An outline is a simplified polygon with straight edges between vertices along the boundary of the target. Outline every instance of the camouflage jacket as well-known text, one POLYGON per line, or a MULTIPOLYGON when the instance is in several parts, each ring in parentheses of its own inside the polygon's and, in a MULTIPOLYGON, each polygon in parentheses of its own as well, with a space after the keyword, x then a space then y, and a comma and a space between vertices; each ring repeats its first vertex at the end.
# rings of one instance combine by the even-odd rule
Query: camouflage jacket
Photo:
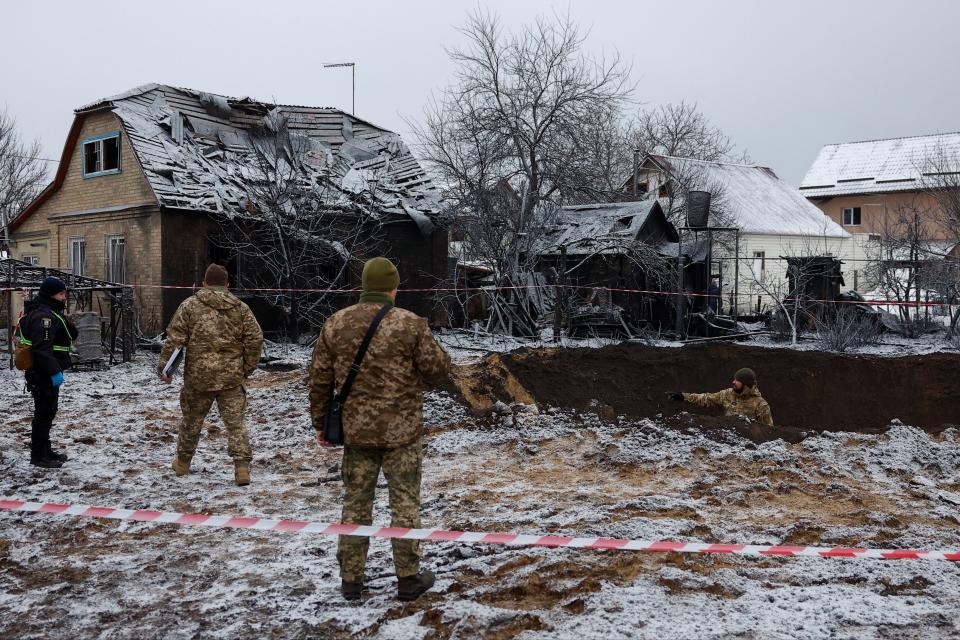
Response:
POLYGON ((735 393, 731 387, 720 392, 696 394, 688 393, 683 394, 684 400, 697 406, 722 409, 726 416, 741 415, 769 426, 773 426, 773 420, 769 405, 762 397, 758 388, 747 388, 740 394, 735 393))
POLYGON ((261 328, 248 306, 222 287, 209 287, 200 290, 179 306, 167 329, 166 340, 160 355, 158 371, 162 371, 175 347, 186 347, 184 370, 184 386, 200 391, 217 391, 239 386, 256 368, 260 358, 263 338, 261 328))
MULTIPOLYGON (((407 310, 393 308, 384 317, 369 347, 342 411, 345 442, 350 446, 381 448, 397 448, 413 444, 422 434, 422 402, 425 383, 440 381, 449 374, 450 357, 434 339, 426 320, 407 310)), ((323 429, 325 412, 333 390, 344 382, 362 341, 374 317, 384 303, 364 301, 333 314, 325 323, 314 350, 309 379, 312 424, 319 431, 323 429)))

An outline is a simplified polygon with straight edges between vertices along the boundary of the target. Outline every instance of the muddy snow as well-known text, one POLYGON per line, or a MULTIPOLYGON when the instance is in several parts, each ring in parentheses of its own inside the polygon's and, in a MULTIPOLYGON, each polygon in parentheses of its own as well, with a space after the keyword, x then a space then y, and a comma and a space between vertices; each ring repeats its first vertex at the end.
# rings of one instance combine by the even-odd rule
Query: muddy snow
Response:
MULTIPOLYGON (((948 562, 900 560, 752 558, 424 543, 425 565, 438 573, 437 588, 413 604, 398 603, 388 541, 373 541, 367 574, 370 593, 361 604, 347 604, 339 595, 334 539, 309 535, 195 528, 0 512, 0 637, 47 638, 238 638, 472 638, 943 638, 960 636, 960 565, 948 562)), ((423 525, 450 529, 746 543, 906 548, 960 548, 960 433, 948 424, 925 430, 893 421, 883 433, 809 432, 792 444, 780 439, 757 443, 706 415, 657 416, 650 408, 606 401, 583 405, 560 401, 549 384, 556 359, 543 358, 540 377, 529 354, 524 361, 490 384, 460 385, 428 394, 425 418, 430 430, 424 468, 423 525)), ((59 471, 40 471, 27 464, 31 403, 16 372, 0 372, 0 398, 7 408, 0 431, 0 496, 32 500, 327 521, 339 519, 339 451, 319 450, 311 439, 302 369, 257 372, 251 381, 248 425, 255 454, 251 487, 234 487, 224 431, 212 415, 189 476, 177 479, 170 468, 178 419, 177 386, 160 385, 152 372, 153 356, 142 353, 135 362, 104 371, 69 374, 53 439, 72 459, 59 471)), ((386 490, 379 489, 375 523, 387 525, 386 490)), ((460 358, 478 366, 481 346, 461 345, 460 358)), ((305 350, 274 354, 293 366, 306 360, 305 350)), ((726 376, 725 364, 710 356, 700 366, 726 376)), ((620 394, 631 394, 629 378, 617 382, 620 394)), ((578 385, 603 385, 584 373, 578 385)), ((776 415, 777 398, 766 392, 776 415)))

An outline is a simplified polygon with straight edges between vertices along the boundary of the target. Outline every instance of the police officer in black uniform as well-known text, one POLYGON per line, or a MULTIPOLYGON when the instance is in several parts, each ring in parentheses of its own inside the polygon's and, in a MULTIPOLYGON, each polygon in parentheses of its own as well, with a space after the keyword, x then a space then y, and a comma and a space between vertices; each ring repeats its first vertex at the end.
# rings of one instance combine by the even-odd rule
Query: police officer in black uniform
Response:
POLYGON ((25 372, 27 387, 33 396, 35 408, 31 434, 31 464, 45 468, 60 468, 67 459, 65 454, 55 452, 51 447, 50 430, 58 409, 59 392, 64 380, 64 371, 71 367, 70 349, 72 342, 80 335, 74 324, 65 316, 66 285, 60 278, 47 277, 41 285, 38 296, 25 304, 25 313, 19 324, 19 337, 21 344, 29 346, 32 354, 33 366, 25 372))

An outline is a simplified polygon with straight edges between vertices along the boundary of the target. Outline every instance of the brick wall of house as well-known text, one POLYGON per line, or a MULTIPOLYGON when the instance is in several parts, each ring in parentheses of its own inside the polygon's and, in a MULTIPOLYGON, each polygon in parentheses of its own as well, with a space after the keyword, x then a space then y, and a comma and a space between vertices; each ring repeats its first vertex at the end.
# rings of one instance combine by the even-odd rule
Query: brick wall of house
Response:
MULTIPOLYGON (((210 261, 210 254, 208 237, 210 230, 216 227, 215 223, 205 216, 192 212, 169 211, 165 209, 162 214, 163 262, 160 268, 163 282, 170 285, 185 286, 190 285, 199 286, 202 282, 205 271, 210 261)), ((193 292, 189 289, 168 289, 163 291, 163 322, 168 323, 179 304, 193 292)))
MULTIPOLYGON (((107 246, 110 235, 122 236, 125 241, 125 282, 136 285, 161 285, 161 228, 160 209, 118 119, 110 111, 85 115, 77 143, 70 153, 66 175, 60 188, 13 232, 12 256, 21 259, 32 255, 38 257, 41 265, 69 271, 74 268, 70 260, 69 246, 71 238, 83 238, 85 247, 83 274, 94 278, 108 280, 107 263, 107 246), (82 143, 84 139, 115 131, 121 131, 121 172, 114 174, 84 178, 82 171, 82 143)), ((137 287, 135 301, 141 330, 148 334, 157 331, 163 318, 160 289, 137 287)))

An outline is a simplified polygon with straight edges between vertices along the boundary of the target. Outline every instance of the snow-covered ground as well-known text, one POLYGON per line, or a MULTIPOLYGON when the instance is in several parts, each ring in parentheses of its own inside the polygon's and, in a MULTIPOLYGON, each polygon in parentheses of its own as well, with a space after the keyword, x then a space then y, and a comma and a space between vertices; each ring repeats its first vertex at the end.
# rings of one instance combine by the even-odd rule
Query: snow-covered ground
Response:
MULTIPOLYGON (((239 637, 508 638, 943 638, 960 636, 960 566, 950 562, 762 558, 515 548, 445 543, 424 544, 425 565, 438 573, 437 588, 413 604, 397 602, 388 542, 373 541, 368 569, 369 596, 360 605, 341 601, 332 537, 185 527, 0 512, 0 638, 235 638, 239 637)), ((898 425, 884 435, 824 434, 793 445, 681 434, 654 420, 611 420, 543 407, 537 412, 519 408, 507 427, 503 417, 475 417, 446 393, 430 393, 424 417, 431 429, 424 468, 423 525, 455 529, 726 542, 960 549, 960 435, 953 429, 934 436, 898 425)), ((0 399, 7 407, 0 430, 0 495, 29 500, 337 521, 340 507, 339 451, 320 450, 311 441, 303 370, 257 372, 251 382, 248 424, 255 453, 251 487, 234 487, 223 429, 211 419, 190 475, 177 479, 170 468, 178 419, 177 388, 160 385, 152 372, 153 356, 144 353, 134 362, 101 372, 70 373, 53 439, 72 456, 61 471, 41 471, 27 464, 31 402, 15 372, 0 372, 0 399)), ((290 348, 271 354, 293 364, 306 362, 307 349, 290 348)), ((385 488, 377 492, 376 523, 387 524, 385 488)), ((461 341, 461 358, 475 357, 480 346, 461 341)))
MULTIPOLYGON (((599 348, 610 345, 630 342, 659 347, 675 348, 684 346, 684 342, 662 339, 638 339, 625 341, 598 338, 582 339, 563 338, 559 343, 554 343, 549 336, 536 340, 497 335, 475 334, 465 330, 455 330, 442 332, 438 337, 455 361, 465 362, 475 360, 480 356, 493 352, 507 352, 524 347, 530 348, 547 347, 599 348)), ((882 335, 877 343, 866 345, 858 349, 851 350, 849 354, 888 356, 922 355, 943 352, 957 352, 959 341, 950 341, 944 333, 929 333, 916 338, 908 338, 892 333, 882 335)), ((815 351, 824 349, 813 333, 803 334, 796 345, 767 334, 755 335, 737 344, 760 347, 793 349, 803 351, 815 351)), ((763 329, 762 323, 743 325, 747 331, 759 331, 763 329)))

